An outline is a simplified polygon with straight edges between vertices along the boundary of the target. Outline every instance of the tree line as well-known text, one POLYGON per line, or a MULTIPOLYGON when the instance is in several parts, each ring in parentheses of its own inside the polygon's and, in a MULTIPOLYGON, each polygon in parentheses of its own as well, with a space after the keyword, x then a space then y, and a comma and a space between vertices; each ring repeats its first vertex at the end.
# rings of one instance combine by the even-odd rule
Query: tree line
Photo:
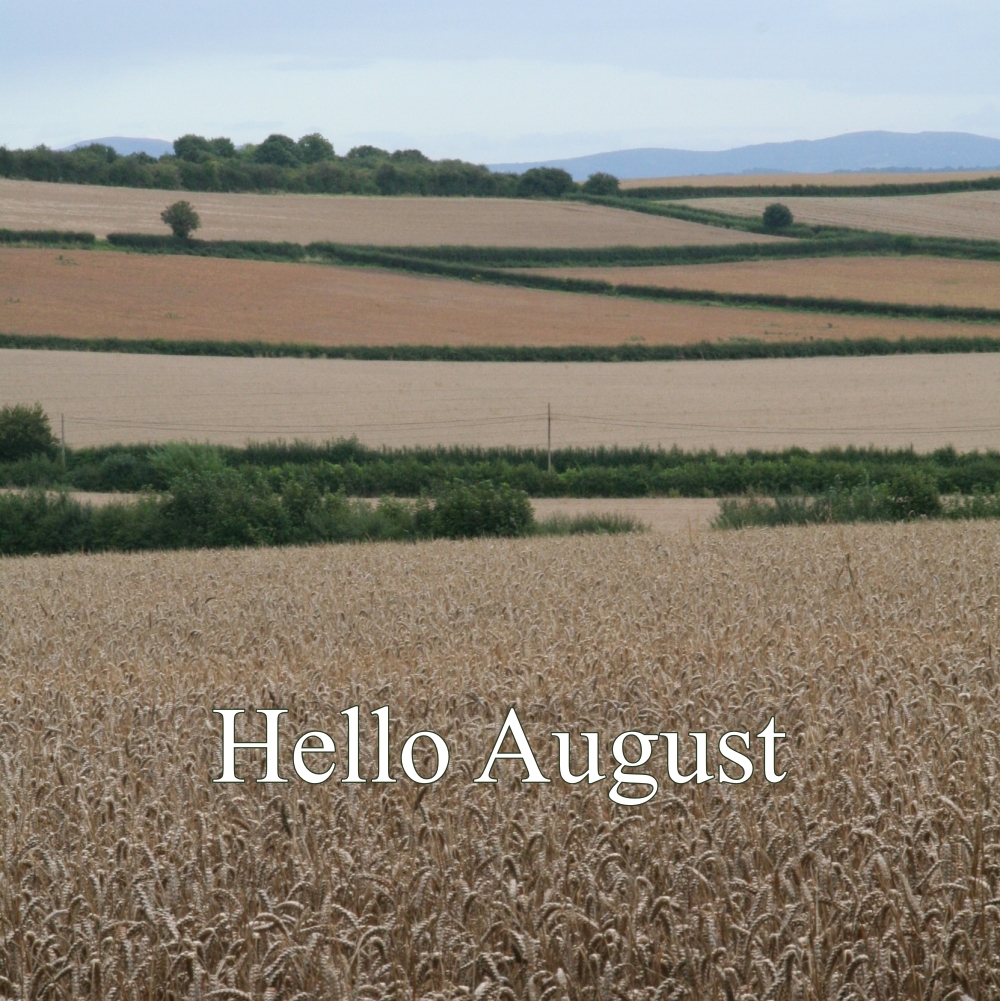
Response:
POLYGON ((0 176, 14 179, 194 191, 243 192, 282 191, 305 193, 556 198, 576 192, 605 196, 618 194, 618 180, 607 174, 595 174, 580 186, 567 172, 556 168, 532 168, 521 174, 491 172, 487 167, 455 159, 432 160, 416 149, 389 151, 370 145, 355 146, 344 156, 337 155, 331 142, 317 132, 296 139, 280 134, 269 135, 263 142, 236 147, 230 138, 187 134, 174 141, 174 152, 157 159, 143 153, 119 155, 112 147, 96 143, 73 150, 57 151, 41 145, 32 149, 0 149, 0 176))

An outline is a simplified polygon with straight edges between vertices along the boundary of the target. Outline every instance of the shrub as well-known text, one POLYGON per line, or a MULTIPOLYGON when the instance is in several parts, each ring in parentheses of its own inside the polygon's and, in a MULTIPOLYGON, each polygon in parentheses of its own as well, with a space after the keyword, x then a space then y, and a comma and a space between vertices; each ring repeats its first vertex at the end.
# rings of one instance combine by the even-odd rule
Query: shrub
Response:
POLYGON ((517 186, 517 197, 540 197, 557 198, 576 187, 570 174, 564 170, 556 168, 539 167, 527 170, 520 176, 517 186))
POLYGON ((436 499, 431 516, 431 534, 451 538, 460 538, 482 536, 518 536, 530 533, 535 526, 533 511, 526 492, 502 484, 498 489, 490 481, 472 485, 456 483, 445 489, 436 499))
POLYGON ((582 191, 587 194, 599 196, 615 196, 619 194, 619 181, 615 176, 604 172, 597 172, 590 175, 587 180, 582 186, 582 191))
POLYGON ((0 462, 14 462, 40 455, 55 456, 58 442, 52 432, 48 416, 44 413, 41 404, 37 403, 33 406, 19 405, 8 405, 0 408, 0 462))
POLYGON ((175 237, 186 241, 193 231, 200 227, 200 218, 189 202, 185 200, 181 200, 174 203, 161 213, 161 218, 172 230, 175 237))
POLYGON ((793 216, 791 210, 785 205, 781 203, 772 203, 765 208, 763 214, 763 222, 765 227, 770 230, 779 230, 789 227, 793 221, 793 216))
POLYGON ((906 519, 923 516, 930 517, 939 515, 942 510, 942 504, 935 479, 923 471, 904 467, 891 478, 886 489, 886 506, 895 517, 906 519))

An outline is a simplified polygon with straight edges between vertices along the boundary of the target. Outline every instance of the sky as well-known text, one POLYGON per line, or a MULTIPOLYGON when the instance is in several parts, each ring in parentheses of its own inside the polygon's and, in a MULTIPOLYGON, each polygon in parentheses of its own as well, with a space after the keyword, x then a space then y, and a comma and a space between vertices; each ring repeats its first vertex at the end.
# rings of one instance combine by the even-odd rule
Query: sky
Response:
POLYGON ((0 0, 0 146, 62 145, 110 135, 173 139, 188 132, 257 143, 271 132, 326 134, 340 153, 364 142, 481 162, 526 161, 648 146, 712 150, 758 142, 818 138, 865 129, 957 131, 1000 137, 1000 5, 994 0, 619 0, 511 0, 486 4, 462 0, 0 0))

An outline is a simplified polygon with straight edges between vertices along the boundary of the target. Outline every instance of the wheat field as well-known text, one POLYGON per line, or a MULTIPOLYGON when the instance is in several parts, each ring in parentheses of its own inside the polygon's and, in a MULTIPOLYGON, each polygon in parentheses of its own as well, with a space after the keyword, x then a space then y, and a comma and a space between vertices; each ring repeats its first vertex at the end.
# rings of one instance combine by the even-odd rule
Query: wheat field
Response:
POLYGON ((0 404, 40 402, 56 423, 65 414, 67 444, 72 447, 129 442, 160 442, 183 439, 233 445, 278 438, 318 441, 355 436, 366 445, 395 447, 433 445, 546 447, 548 403, 552 408, 553 447, 636 446, 733 449, 842 446, 915 447, 920 451, 951 445, 960 450, 996 449, 1000 440, 1000 409, 995 390, 1000 374, 1000 354, 962 354, 756 360, 611 363, 416 362, 204 357, 0 349, 0 404))
MULTIPOLYGON (((1000 534, 995 524, 929 524, 685 535, 0 560, 0 783, 0 995, 23 998, 297 998, 664 999, 668 998, 945 999, 996 997, 1000 989, 1000 802, 995 796, 1000 750, 996 731, 1000 534), (689 731, 706 731, 710 750, 724 731, 760 732, 771 716, 786 738, 776 741, 778 784, 765 781, 759 740, 751 736, 754 773, 744 785, 673 784, 661 745, 644 770, 660 782, 655 796, 642 807, 611 803, 611 739, 623 732, 679 732, 684 772, 694 763, 689 731), (279 769, 289 784, 261 785, 262 752, 236 751, 243 786, 213 784, 221 769, 220 708, 283 708, 279 769), (521 784, 521 762, 498 762, 499 785, 473 784, 512 705, 549 784, 521 784), (347 708, 360 710, 360 777, 375 776, 375 709, 389 705, 392 785, 344 785, 347 708), (408 733, 436 730, 450 748, 450 768, 436 785, 417 785, 399 771, 400 746, 408 733), (599 733, 601 782, 571 786, 560 780, 554 731, 599 733), (291 769, 291 740, 315 728, 334 735, 339 772, 325 785, 305 784, 291 769)), ((263 718, 254 716, 236 739, 263 740, 263 718)), ((428 776, 436 764, 418 754, 414 764, 428 776)))
MULTIPOLYGON (((931 195, 878 197, 780 197, 780 201, 790 208, 797 222, 830 225, 914 235, 994 240, 1000 239, 1000 191, 974 191, 931 195)), ((759 217, 774 197, 701 198, 690 203, 694 207, 759 217)))
POLYGON ((87 231, 101 237, 115 231, 169 234, 159 215, 166 206, 181 198, 190 201, 202 219, 197 235, 206 239, 263 240, 305 243, 320 241, 383 245, 455 245, 561 247, 623 245, 733 244, 781 239, 581 203, 484 198, 234 194, 152 190, 0 179, 0 227, 15 229, 53 229, 87 231))
POLYGON ((822 173, 792 173, 673 176, 659 178, 621 179, 620 188, 627 189, 655 186, 668 187, 690 186, 707 187, 743 187, 761 185, 785 186, 790 185, 854 186, 863 185, 934 183, 962 180, 973 180, 997 176, 997 170, 989 171, 852 172, 822 173))
POLYGON ((904 257, 845 257, 739 262, 699 265, 620 267, 585 267, 546 269, 540 273, 634 285, 648 285, 738 293, 824 297, 922 305, 942 305, 1000 309, 1000 264, 994 262, 908 256, 904 257))

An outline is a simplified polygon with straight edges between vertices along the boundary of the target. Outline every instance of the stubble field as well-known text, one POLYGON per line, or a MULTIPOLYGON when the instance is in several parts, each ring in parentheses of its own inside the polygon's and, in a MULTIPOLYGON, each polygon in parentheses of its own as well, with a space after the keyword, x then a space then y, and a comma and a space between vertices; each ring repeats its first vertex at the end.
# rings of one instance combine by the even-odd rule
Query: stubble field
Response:
POLYGON ((220 194, 104 187, 0 179, 0 227, 15 229, 55 229, 93 232, 102 239, 108 232, 170 233, 159 217, 164 207, 181 198, 192 202, 203 223, 197 235, 205 239, 264 240, 304 243, 319 241, 374 245, 456 245, 558 247, 643 246, 761 242, 779 239, 581 203, 506 199, 305 195, 220 194))
POLYGON ((915 447, 922 451, 951 444, 960 450, 996 448, 1000 437, 1000 406, 994 389, 1000 380, 1000 355, 932 355, 693 362, 581 363, 366 362, 345 360, 188 357, 0 349, 0 400, 31 404, 38 400, 55 420, 64 413, 70 446, 184 439, 241 445, 248 439, 301 438, 314 441, 353 436, 373 446, 436 445, 545 447, 547 404, 552 403, 554 447, 611 445, 730 449, 843 446, 915 447))
MULTIPOLYGON (((914 235, 1000 240, 1000 191, 974 191, 931 195, 879 197, 781 197, 780 201, 790 208, 797 222, 830 225, 914 235)), ((774 201, 773 197, 701 198, 690 203, 694 207, 759 217, 767 205, 774 201)))
MULTIPOLYGON (((611 997, 986 998, 1000 992, 1000 809, 994 789, 1000 762, 996 733, 1000 535, 993 524, 922 524, 672 537, 472 542, 0 561, 0 719, 4 808, 0 813, 0 990, 19 997, 438 997, 594 999, 611 997), (658 780, 657 794, 643 806, 614 806, 612 739, 628 731, 680 733, 680 771, 694 767, 692 731, 707 732, 707 783, 674 784, 663 737, 640 772, 658 780), (263 754, 239 750, 235 765, 246 785, 213 785, 221 769, 220 707, 245 708, 236 739, 264 740, 258 708, 282 708, 279 771, 289 785, 257 785, 263 754), (499 785, 474 785, 512 704, 549 784, 524 785, 519 761, 498 762, 499 785), (392 785, 344 785, 347 707, 360 706, 360 778, 375 776, 375 709, 390 706, 392 785), (446 740, 451 764, 439 783, 422 787, 401 774, 399 753, 406 735, 429 728, 446 740), (327 730, 337 742, 336 773, 326 785, 307 785, 292 772, 292 741, 306 730, 327 730), (554 730, 572 733, 574 771, 584 769, 583 731, 599 733, 600 782, 570 786, 560 779, 554 730), (719 784, 717 741, 728 731, 747 732, 754 772, 745 784, 719 784), (765 780, 761 732, 772 716, 777 728, 776 785, 765 780)), ((425 777, 437 767, 426 737, 414 759, 425 777)), ((633 782, 617 792, 637 799, 651 790, 633 782)), ((319 754, 307 763, 318 772, 331 760, 319 754)))
POLYGON ((702 265, 623 267, 587 267, 546 269, 541 273, 635 285, 647 285, 727 292, 823 297, 925 305, 944 305, 1000 309, 1000 264, 994 262, 910 256, 902 257, 858 257, 749 261, 702 265))
MULTIPOLYGON (((1000 326, 728 308, 519 288, 361 268, 103 252, 0 249, 0 332, 87 338, 247 341, 330 345, 618 345, 630 342, 677 345, 734 339, 796 340, 880 337, 887 339, 1000 334, 1000 326)), ((662 273, 682 272, 675 284, 699 285, 712 270, 698 267, 693 282, 684 269, 606 268, 553 273, 586 274, 602 280, 658 284, 662 273)), ((793 280, 808 288, 808 268, 783 270, 782 265, 822 262, 773 262, 756 271, 781 287, 793 280)), ((962 288, 987 286, 973 267, 962 288)), ((846 290, 856 269, 848 266, 838 287, 846 290)), ((738 266, 730 266, 729 276, 743 275, 738 266)), ((906 285, 905 268, 896 285, 906 285)))

